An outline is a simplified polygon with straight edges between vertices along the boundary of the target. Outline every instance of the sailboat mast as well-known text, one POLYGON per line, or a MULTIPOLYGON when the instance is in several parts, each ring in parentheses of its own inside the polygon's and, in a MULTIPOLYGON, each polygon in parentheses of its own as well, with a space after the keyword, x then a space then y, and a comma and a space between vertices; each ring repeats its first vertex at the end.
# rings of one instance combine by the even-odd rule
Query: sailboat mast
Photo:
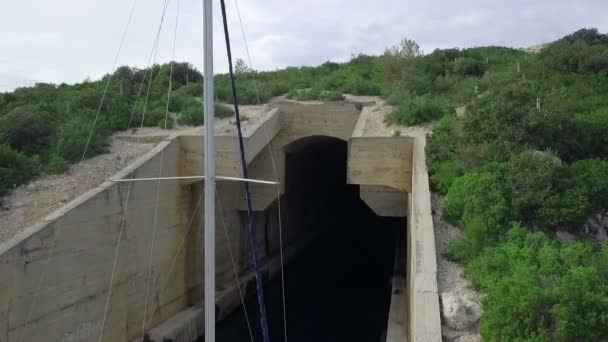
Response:
POLYGON ((205 342, 215 342, 215 223, 215 170, 214 107, 214 94, 213 53, 213 37, 212 0, 203 0, 203 7, 204 27, 203 31, 204 41, 204 105, 204 124, 205 128, 204 141, 205 200, 204 227, 204 298, 205 342))

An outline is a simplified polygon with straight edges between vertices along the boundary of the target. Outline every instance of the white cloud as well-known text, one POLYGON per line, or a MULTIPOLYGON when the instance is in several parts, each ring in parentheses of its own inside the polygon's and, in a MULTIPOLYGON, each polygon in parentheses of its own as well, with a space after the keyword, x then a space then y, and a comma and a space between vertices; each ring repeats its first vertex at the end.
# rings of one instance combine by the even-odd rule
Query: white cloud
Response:
MULTIPOLYGON (((604 32, 608 30, 608 3, 604 0, 578 0, 575 6, 570 0, 464 0, 458 1, 432 0, 392 0, 376 1, 346 0, 239 0, 240 7, 254 66, 263 69, 273 69, 287 66, 319 64, 327 60, 346 61, 355 53, 381 53, 386 46, 395 44, 405 36, 417 41, 427 53, 437 48, 489 45, 528 46, 553 40, 582 27, 596 27, 604 32)), ((4 2, 0 15, 0 85, 8 89, 36 80, 44 82, 76 82, 88 77, 98 77, 110 70, 133 0, 86 1, 77 0, 21 0, 4 2)), ((163 0, 139 1, 119 63, 145 67, 159 21, 163 0)), ((202 60, 202 17, 200 0, 180 0, 181 7, 176 59, 191 62, 200 67, 202 60)), ((158 62, 165 62, 170 59, 177 0, 171 0, 160 44, 158 62)), ((246 58, 246 54, 233 0, 226 0, 234 57, 246 58)), ((215 1, 215 51, 216 71, 226 71, 225 48, 223 41, 219 1, 215 1)))

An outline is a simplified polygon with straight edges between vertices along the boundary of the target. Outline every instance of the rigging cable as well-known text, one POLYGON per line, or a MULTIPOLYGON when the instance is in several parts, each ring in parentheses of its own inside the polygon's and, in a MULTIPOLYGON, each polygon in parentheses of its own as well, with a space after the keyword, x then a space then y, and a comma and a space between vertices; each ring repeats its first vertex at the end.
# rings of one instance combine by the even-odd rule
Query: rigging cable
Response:
MULTIPOLYGON (((113 77, 113 74, 110 74, 106 83, 95 117, 84 149, 83 154, 81 158, 81 163, 85 158, 86 154, 89 145, 92 138, 94 129, 96 124, 109 88, 109 86, 113 77)), ((116 55, 113 63, 112 70, 116 69, 117 62, 125 40, 128 29, 132 20, 135 8, 137 4, 137 0, 134 0, 133 6, 132 6, 125 30, 123 32, 120 44, 116 55)))
MULTIPOLYGON (((162 148, 159 163, 159 179, 157 182, 157 186, 152 234, 149 256, 148 269, 145 291, 145 297, 142 324, 141 338, 143 340, 145 332, 147 320, 146 320, 148 305, 148 300, 151 276, 152 274, 152 269, 153 253, 156 235, 156 231, 158 220, 158 209, 161 184, 161 180, 164 162, 164 155, 165 149, 162 148)), ((166 131, 168 122, 170 99, 171 95, 174 66, 174 61, 176 45, 179 19, 180 4, 180 0, 177 0, 177 4, 175 22, 172 52, 168 84, 167 97, 167 101, 165 111, 164 128, 166 131)))
MULTIPOLYGON (((269 126, 263 125, 262 129, 266 137, 269 156, 277 185, 277 202, 279 233, 279 243, 281 279, 282 301, 284 337, 284 342, 288 342, 287 333, 287 314, 286 307, 284 262, 283 247, 283 229, 281 203, 281 187, 272 149, 271 144, 270 137, 267 130, 269 126)), ((258 105, 261 105, 260 97, 252 61, 247 39, 241 14, 240 9, 238 4, 238 0, 234 0, 235 5, 237 12, 246 52, 249 66, 251 70, 250 74, 252 79, 258 105)))
POLYGON ((216 191, 216 197, 220 216, 222 223, 223 229, 225 234, 227 245, 231 259, 231 260, 240 298, 243 307, 243 311, 250 336, 251 342, 254 342, 253 334, 246 306, 241 284, 239 277, 235 259, 231 244, 227 227, 225 220, 221 203, 221 200, 219 196, 219 192, 216 191))
MULTIPOLYGON (((26 322, 24 326, 21 334, 18 340, 20 342, 24 340, 27 330, 30 325, 34 307, 36 303, 48 271, 50 262, 55 251, 57 239, 59 233, 59 229, 55 233, 48 256, 46 260, 46 266, 42 272, 28 311, 26 318, 26 322)), ((122 34, 121 40, 114 59, 112 70, 115 69, 123 47, 125 39, 130 27, 137 4, 138 0, 134 0, 133 4, 130 11, 128 19, 122 34)), ((110 84, 113 75, 110 75, 107 80, 99 106, 84 149, 81 161, 84 160, 93 132, 110 84)))
MULTIPOLYGON (((247 209, 249 225, 250 241, 252 252, 253 264, 256 280, 257 295, 259 307, 262 333, 264 342, 270 342, 268 323, 265 305, 263 283, 262 275, 260 270, 256 243, 255 239, 256 235, 256 227, 253 219, 252 200, 248 182, 242 183, 246 194, 247 209)), ((225 6, 225 0, 220 0, 226 47, 229 70, 236 121, 239 143, 241 164, 242 166, 243 178, 248 178, 248 170, 245 155, 243 137, 238 103, 238 99, 236 86, 233 69, 230 43, 225 6)))
MULTIPOLYGON (((101 325, 99 335, 99 342, 102 341, 107 315, 109 309, 113 283, 114 281, 116 268, 121 244, 122 236, 124 232, 129 200, 133 182, 129 182, 120 228, 115 252, 106 301, 101 325)), ((153 46, 153 54, 154 58, 153 63, 155 63, 160 39, 160 35, 163 25, 168 6, 171 0, 164 0, 163 10, 153 46)), ((143 112, 142 113, 142 118, 140 127, 143 127, 147 107, 147 103, 150 89, 150 85, 154 74, 152 69, 150 76, 148 86, 148 92, 145 99, 143 112)), ((138 103, 140 94, 138 94, 138 97, 134 105, 133 114, 138 103)), ((140 93, 145 79, 144 77, 140 86, 140 93)), ((131 178, 135 177, 133 169, 130 174, 131 178)), ((130 119, 129 125, 130 127, 131 120, 130 119)), ((119 191, 120 193, 120 187, 118 187, 119 191)))

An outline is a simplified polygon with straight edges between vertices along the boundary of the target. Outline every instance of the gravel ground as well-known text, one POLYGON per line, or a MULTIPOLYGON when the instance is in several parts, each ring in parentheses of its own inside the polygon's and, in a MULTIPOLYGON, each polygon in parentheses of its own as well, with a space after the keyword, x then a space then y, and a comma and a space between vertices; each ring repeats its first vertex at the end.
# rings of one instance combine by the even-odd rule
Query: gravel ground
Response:
POLYGON ((80 195, 102 183, 120 170, 127 166, 129 162, 149 151, 155 145, 151 144, 138 144, 126 142, 119 139, 113 138, 107 154, 100 155, 71 166, 64 174, 44 176, 15 189, 6 196, 0 199, 0 242, 7 240, 23 229, 36 223, 54 211, 80 195))
MULTIPOLYGON (((456 293, 473 293, 479 300, 479 294, 473 290, 469 281, 464 278, 462 266, 447 259, 445 256, 449 250, 450 242, 463 236, 463 232, 457 228, 444 221, 441 217, 441 212, 443 199, 440 195, 433 193, 431 198, 432 204, 434 226, 437 257, 437 268, 438 289, 440 294, 446 292, 452 291, 456 293)), ((445 341, 472 342, 481 341, 478 325, 467 331, 456 331, 444 325, 442 327, 445 341)))

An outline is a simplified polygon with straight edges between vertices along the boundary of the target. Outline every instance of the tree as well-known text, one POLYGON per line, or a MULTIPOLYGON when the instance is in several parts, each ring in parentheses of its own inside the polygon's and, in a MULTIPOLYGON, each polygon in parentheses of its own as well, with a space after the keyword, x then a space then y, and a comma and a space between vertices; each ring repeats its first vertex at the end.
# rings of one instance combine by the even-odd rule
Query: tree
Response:
POLYGON ((0 140, 4 141, 9 144, 12 148, 31 155, 42 151, 50 146, 54 137, 54 128, 51 124, 38 109, 36 106, 23 106, 15 109, 0 119, 0 140))
POLYGON ((403 38, 400 43, 400 44, 386 49, 384 55, 390 55, 404 59, 408 60, 412 60, 422 55, 421 49, 417 43, 413 40, 407 38, 403 38))
POLYGON ((405 38, 398 45, 387 48, 381 58, 381 67, 385 83, 388 87, 395 88, 403 85, 414 80, 415 74, 414 64, 417 57, 421 56, 421 51, 419 46, 415 41, 405 38))
POLYGON ((252 70, 243 59, 239 58, 237 58, 235 62, 234 69, 235 74, 240 75, 245 74, 249 74, 253 72, 253 68, 252 70))

